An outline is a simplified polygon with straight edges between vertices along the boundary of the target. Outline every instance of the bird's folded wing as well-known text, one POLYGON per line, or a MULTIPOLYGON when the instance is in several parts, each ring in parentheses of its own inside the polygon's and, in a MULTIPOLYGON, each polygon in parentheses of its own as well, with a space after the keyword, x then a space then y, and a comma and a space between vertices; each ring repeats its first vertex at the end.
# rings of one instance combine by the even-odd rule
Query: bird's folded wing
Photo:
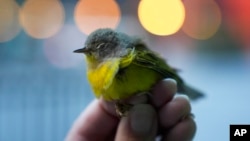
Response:
POLYGON ((177 76, 175 69, 172 68, 168 65, 167 64, 164 59, 163 60, 160 56, 153 52, 148 49, 143 49, 143 47, 140 47, 139 50, 136 51, 137 54, 133 61, 133 63, 139 66, 148 68, 153 70, 163 75, 164 78, 172 78, 179 82, 179 83, 183 83, 182 82, 181 78, 177 76))
POLYGON ((128 49, 128 51, 127 55, 121 57, 119 67, 121 69, 126 67, 130 65, 134 59, 136 55, 135 53, 135 49, 133 47, 132 49, 128 49))

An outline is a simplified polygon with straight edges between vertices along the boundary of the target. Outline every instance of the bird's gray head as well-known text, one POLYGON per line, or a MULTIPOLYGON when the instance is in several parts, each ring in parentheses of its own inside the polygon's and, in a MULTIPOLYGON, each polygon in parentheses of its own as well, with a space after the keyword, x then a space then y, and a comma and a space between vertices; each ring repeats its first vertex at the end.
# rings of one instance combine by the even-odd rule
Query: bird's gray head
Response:
POLYGON ((104 28, 106 29, 99 29, 91 33, 86 40, 84 48, 76 50, 73 52, 79 53, 83 53, 90 57, 94 57, 95 59, 100 60, 106 59, 110 57, 119 57, 124 55, 128 52, 125 51, 128 49, 125 49, 133 46, 133 39, 127 35, 113 30, 108 28, 104 28))

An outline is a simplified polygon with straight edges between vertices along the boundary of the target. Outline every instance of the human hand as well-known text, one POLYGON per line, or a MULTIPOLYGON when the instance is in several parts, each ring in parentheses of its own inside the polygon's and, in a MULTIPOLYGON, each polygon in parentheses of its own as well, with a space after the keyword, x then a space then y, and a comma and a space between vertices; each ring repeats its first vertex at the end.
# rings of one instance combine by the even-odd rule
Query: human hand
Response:
POLYGON ((190 113, 191 111, 191 107, 188 98, 185 96, 179 95, 175 95, 177 89, 176 82, 171 79, 167 79, 157 84, 152 91, 151 97, 149 98, 150 104, 144 104, 144 103, 133 106, 126 117, 118 118, 115 112, 113 103, 104 101, 103 99, 93 101, 74 123, 66 138, 66 141, 107 141, 111 140, 120 141, 153 141, 157 136, 161 136, 161 140, 174 141, 187 141, 192 140, 196 130, 196 126, 194 121, 190 113))

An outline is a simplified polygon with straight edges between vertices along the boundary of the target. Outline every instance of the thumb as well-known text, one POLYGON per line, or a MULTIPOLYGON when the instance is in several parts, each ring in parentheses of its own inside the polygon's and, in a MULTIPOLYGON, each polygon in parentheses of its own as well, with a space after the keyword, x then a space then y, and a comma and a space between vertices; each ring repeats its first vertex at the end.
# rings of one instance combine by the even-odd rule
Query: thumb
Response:
POLYGON ((118 126, 118 128, 115 140, 118 141, 153 141, 155 138, 157 130, 157 119, 156 112, 152 106, 148 104, 137 104, 139 105, 135 105, 128 113, 127 117, 122 117, 122 118, 118 126))

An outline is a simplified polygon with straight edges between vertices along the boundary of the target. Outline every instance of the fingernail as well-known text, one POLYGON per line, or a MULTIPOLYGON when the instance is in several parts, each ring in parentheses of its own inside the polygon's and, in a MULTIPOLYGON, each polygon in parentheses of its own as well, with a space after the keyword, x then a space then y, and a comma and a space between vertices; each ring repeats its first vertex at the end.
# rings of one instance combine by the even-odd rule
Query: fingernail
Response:
POLYGON ((165 83, 164 84, 166 88, 170 89, 175 93, 177 90, 177 84, 176 80, 172 79, 168 79, 170 78, 164 80, 165 83))
POLYGON ((177 83, 175 79, 167 78, 168 79, 164 79, 163 81, 168 82, 170 82, 176 85, 177 83))
POLYGON ((151 133, 152 128, 154 127, 153 125, 155 122, 156 115, 155 111, 152 106, 151 106, 147 104, 137 104, 139 105, 135 105, 131 110, 131 113, 130 118, 131 128, 133 131, 133 133, 139 136, 147 135, 147 134, 151 133))
POLYGON ((185 99, 190 102, 190 98, 186 95, 182 94, 179 94, 174 96, 176 98, 177 97, 181 97, 185 99))

